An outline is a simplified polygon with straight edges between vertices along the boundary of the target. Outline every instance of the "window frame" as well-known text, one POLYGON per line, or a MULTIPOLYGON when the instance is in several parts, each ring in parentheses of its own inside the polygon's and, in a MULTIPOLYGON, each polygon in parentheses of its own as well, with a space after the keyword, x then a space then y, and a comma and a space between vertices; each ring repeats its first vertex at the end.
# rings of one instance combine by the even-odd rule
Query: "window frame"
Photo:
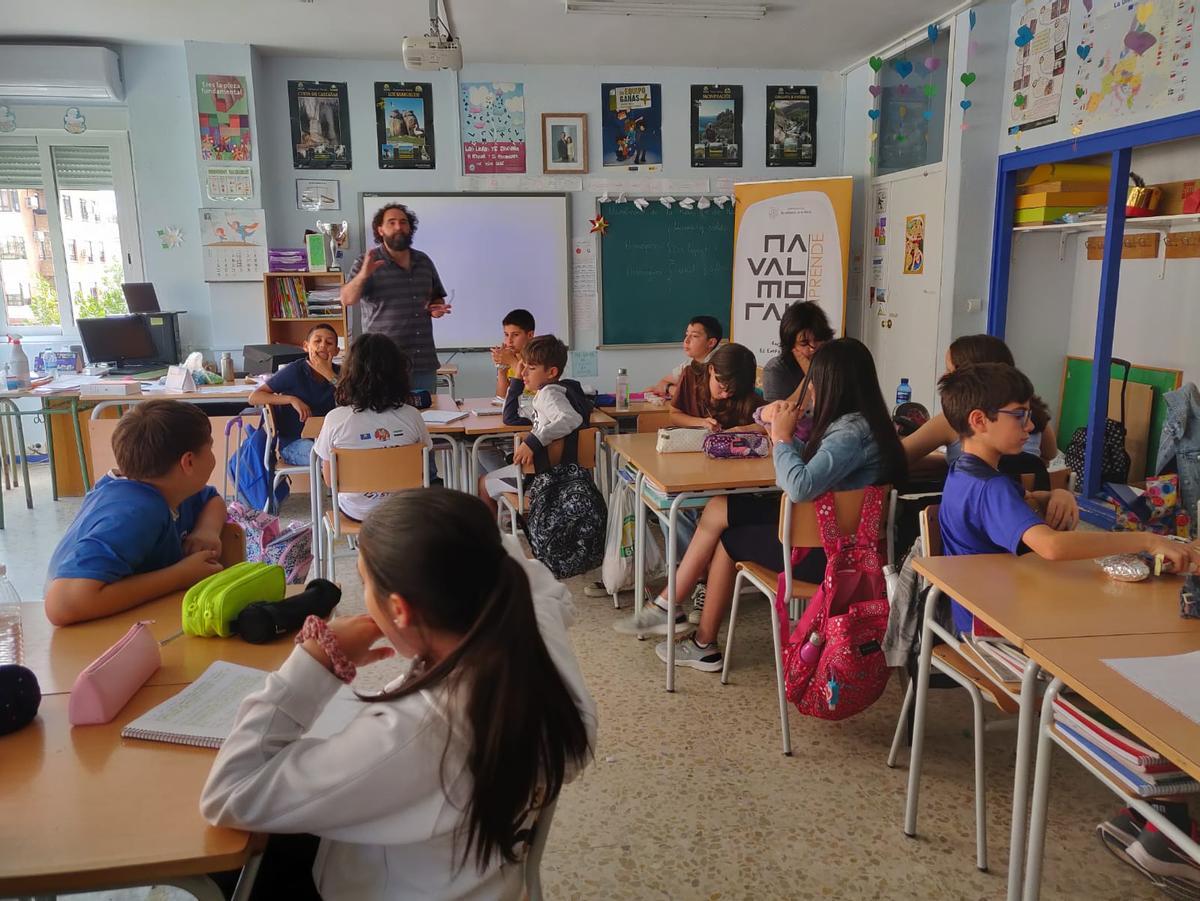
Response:
MULTIPOLYGON (((128 133, 124 131, 88 132, 80 136, 66 136, 61 131, 35 129, 21 136, 0 136, 2 143, 34 144, 38 147, 43 184, 36 188, 48 221, 48 237, 54 269, 61 325, 9 325, 6 304, 0 303, 0 335, 57 337, 79 340, 67 266, 68 259, 63 226, 63 192, 59 190, 53 165, 52 148, 56 146, 106 146, 109 150, 121 247, 120 259, 124 280, 128 282, 145 281, 136 195, 128 133)), ((66 189, 65 194, 69 198, 75 189, 66 189)))

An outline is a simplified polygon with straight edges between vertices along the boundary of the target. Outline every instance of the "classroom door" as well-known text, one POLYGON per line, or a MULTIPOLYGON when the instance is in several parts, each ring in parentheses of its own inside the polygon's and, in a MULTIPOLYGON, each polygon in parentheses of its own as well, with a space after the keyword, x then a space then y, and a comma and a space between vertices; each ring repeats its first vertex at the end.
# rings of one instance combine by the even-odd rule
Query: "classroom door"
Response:
POLYGON ((938 337, 941 285, 945 182, 944 166, 938 165, 875 179, 872 194, 877 216, 885 219, 885 241, 879 255, 883 261, 883 279, 873 273, 876 283, 885 283, 883 302, 869 301, 864 322, 865 339, 874 356, 885 400, 892 405, 900 378, 908 378, 914 400, 933 410, 935 403, 936 381, 943 369, 938 337))

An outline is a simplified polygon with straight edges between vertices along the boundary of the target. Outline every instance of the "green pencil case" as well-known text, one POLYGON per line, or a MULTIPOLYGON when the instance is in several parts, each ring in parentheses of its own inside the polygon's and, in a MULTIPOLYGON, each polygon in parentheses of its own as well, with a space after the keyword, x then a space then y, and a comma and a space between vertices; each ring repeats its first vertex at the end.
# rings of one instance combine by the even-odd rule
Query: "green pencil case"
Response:
POLYGON ((230 637, 232 623, 244 608, 257 601, 279 601, 285 597, 286 589, 284 569, 278 565, 256 562, 242 562, 206 578, 187 591, 182 602, 182 624, 185 634, 201 637, 230 637))

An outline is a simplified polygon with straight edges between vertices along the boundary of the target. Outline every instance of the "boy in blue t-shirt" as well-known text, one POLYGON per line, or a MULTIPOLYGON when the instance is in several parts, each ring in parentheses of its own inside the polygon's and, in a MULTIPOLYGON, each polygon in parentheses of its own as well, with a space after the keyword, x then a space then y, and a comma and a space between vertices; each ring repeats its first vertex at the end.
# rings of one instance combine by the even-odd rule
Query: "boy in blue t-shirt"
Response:
POLYGON ((121 418, 111 440, 119 469, 99 479, 56 549, 50 562, 45 599, 45 613, 52 623, 61 626, 111 615, 192 585, 221 569, 221 532, 227 514, 223 499, 206 483, 215 466, 211 425, 206 415, 192 404, 157 399, 139 404, 121 418))
MULTIPOLYGON (((1114 533, 1069 531, 1079 522, 1074 496, 1064 490, 1025 493, 1016 480, 997 471, 1001 456, 1019 453, 1033 426, 1029 406, 1035 390, 1027 377, 1014 367, 999 362, 965 366, 943 376, 939 384, 942 409, 951 427, 961 436, 963 452, 950 469, 939 511, 939 525, 945 555, 1010 553, 1019 554, 1030 551, 1048 560, 1085 559, 1115 554, 1144 552, 1164 556, 1175 572, 1192 572, 1200 565, 1200 546, 1181 543, 1158 535, 1139 532, 1114 533)), ((956 631, 970 633, 973 623, 971 614, 956 603, 952 606, 956 631)))

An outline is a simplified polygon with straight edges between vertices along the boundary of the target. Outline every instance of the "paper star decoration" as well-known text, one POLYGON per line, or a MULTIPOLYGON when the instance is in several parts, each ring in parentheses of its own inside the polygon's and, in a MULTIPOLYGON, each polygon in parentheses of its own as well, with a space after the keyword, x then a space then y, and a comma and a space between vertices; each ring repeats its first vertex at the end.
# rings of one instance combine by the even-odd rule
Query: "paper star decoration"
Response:
POLYGON ((697 203, 697 208, 701 210, 708 209, 711 205, 711 200, 707 197, 701 197, 697 203))
POLYGON ((157 230, 157 234, 160 240, 162 249, 171 249, 178 246, 183 243, 183 233, 181 228, 174 226, 165 226, 157 230))
POLYGON ((598 233, 602 236, 605 236, 609 224, 603 216, 599 214, 594 218, 589 220, 591 228, 589 233, 598 233))
POLYGON ((633 201, 634 206, 640 211, 644 211, 649 205, 649 203, 646 199, 639 197, 633 201))

